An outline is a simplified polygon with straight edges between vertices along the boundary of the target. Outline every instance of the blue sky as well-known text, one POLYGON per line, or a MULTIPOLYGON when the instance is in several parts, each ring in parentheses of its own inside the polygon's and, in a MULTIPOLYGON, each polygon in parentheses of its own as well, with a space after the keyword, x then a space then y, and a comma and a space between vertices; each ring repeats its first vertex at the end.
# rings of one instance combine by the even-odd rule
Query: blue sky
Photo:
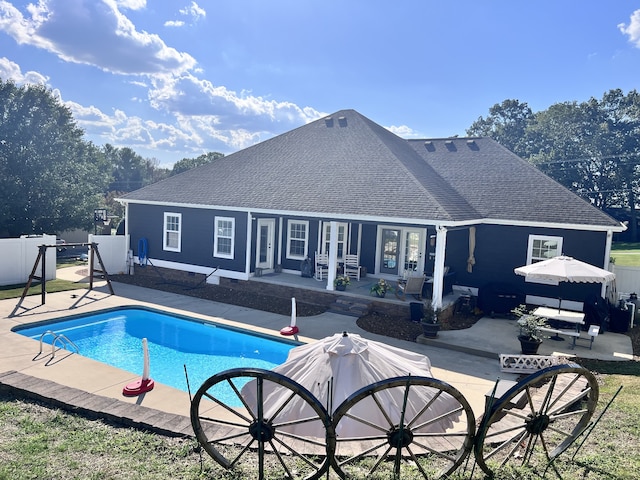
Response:
POLYGON ((406 0, 397 2, 376 0, 81 0, 0 1, 0 79, 45 84, 70 107, 76 120, 93 143, 129 147, 145 157, 157 159, 163 166, 210 151, 231 153, 341 109, 352 108, 405 138, 460 136, 479 116, 486 116, 491 105, 515 98, 539 112, 554 103, 599 98, 609 89, 640 89, 640 1, 612 0, 494 0, 406 0))

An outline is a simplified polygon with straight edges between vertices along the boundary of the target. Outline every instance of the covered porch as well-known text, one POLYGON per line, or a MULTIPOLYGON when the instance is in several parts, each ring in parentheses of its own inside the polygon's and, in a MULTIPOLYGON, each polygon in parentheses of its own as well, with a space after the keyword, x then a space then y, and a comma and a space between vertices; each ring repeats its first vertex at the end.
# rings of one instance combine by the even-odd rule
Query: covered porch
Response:
MULTIPOLYGON (((271 272, 256 276, 249 277, 250 282, 264 283, 266 288, 267 285, 276 285, 305 290, 312 290, 325 293, 330 293, 338 297, 351 297, 357 300, 383 303, 388 304, 404 305, 408 308, 411 302, 420 302, 425 303, 432 300, 428 297, 423 297, 419 300, 416 296, 408 295, 405 300, 397 297, 395 291, 397 287, 396 282, 387 280, 393 287, 394 291, 389 291, 384 298, 378 297, 371 293, 371 287, 378 282, 381 277, 369 275, 363 277, 358 281, 354 279, 350 281, 350 285, 343 291, 332 290, 327 289, 327 280, 319 281, 312 277, 304 277, 299 273, 280 272, 280 273, 271 272)), ((442 309, 446 308, 454 304, 457 299, 461 294, 454 289, 453 292, 442 297, 442 309)))

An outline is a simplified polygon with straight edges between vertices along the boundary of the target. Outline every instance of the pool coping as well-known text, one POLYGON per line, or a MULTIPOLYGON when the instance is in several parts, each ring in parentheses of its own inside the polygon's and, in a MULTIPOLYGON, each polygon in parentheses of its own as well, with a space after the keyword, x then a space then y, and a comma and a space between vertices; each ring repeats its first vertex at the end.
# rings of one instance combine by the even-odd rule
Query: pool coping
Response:
POLYGON ((127 403, 117 399, 91 393, 55 382, 31 376, 15 371, 0 372, 0 393, 7 392, 16 397, 35 400, 49 406, 94 419, 101 419, 124 426, 152 432, 165 436, 178 437, 194 437, 193 430, 190 418, 183 415, 169 413, 140 405, 127 403))

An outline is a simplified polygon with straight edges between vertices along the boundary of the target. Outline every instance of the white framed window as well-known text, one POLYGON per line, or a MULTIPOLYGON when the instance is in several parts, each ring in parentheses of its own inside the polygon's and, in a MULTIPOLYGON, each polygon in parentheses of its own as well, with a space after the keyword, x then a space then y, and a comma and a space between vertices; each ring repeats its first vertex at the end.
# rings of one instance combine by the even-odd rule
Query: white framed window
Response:
POLYGON ((548 259, 557 256, 562 255, 562 248, 563 238, 554 236, 530 235, 529 238, 527 256, 527 265, 548 259))
POLYGON ((165 212, 164 215, 163 242, 163 249, 168 251, 181 252, 181 229, 182 225, 180 213, 165 212))
POLYGON ((214 257, 228 258, 231 259, 234 257, 235 223, 235 219, 231 217, 217 217, 216 215, 214 222, 215 226, 214 239, 214 251, 213 253, 214 257))
MULTIPOLYGON (((338 261, 342 261, 347 250, 346 250, 348 246, 346 240, 347 240, 348 224, 346 223, 337 223, 337 257, 338 261)), ((330 242, 330 234, 331 226, 330 222, 323 222, 323 239, 321 249, 321 253, 329 254, 330 242)))
POLYGON ((309 221, 302 221, 296 220, 288 222, 287 245, 287 258, 303 260, 308 256, 308 243, 309 221))

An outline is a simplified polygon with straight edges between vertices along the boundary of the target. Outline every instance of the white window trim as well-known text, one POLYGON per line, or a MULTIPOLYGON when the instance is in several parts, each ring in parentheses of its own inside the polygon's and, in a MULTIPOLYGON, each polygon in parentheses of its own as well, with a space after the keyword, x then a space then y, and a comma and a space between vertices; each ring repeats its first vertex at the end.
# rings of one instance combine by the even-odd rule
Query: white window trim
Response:
POLYGON ((180 252, 181 250, 181 239, 182 221, 182 217, 181 213, 168 212, 164 212, 163 227, 163 250, 167 251, 180 252), (169 231, 167 228, 167 223, 168 217, 178 217, 178 231, 171 230, 172 233, 177 233, 178 237, 178 247, 172 247, 167 244, 167 234, 169 231))
POLYGON ((288 223, 287 233, 286 254, 286 258, 291 259, 301 260, 305 260, 308 256, 309 238, 309 222, 305 220, 290 220, 288 223), (305 231, 306 235, 304 239, 300 239, 296 238, 295 240, 304 241, 304 254, 301 256, 296 254, 292 254, 290 250, 292 237, 291 236, 291 227, 298 224, 305 225, 305 231))
MULTIPOLYGON (((329 254, 329 248, 328 244, 330 241, 330 222, 321 222, 321 253, 329 254)), ((337 228, 338 232, 343 227, 343 241, 337 240, 338 245, 342 244, 342 248, 343 254, 348 254, 350 245, 349 247, 348 241, 350 237, 349 233, 349 224, 345 222, 337 222, 337 228)), ((337 261, 343 261, 343 257, 338 255, 337 261)))
POLYGON ((563 237, 558 236, 542 235, 533 235, 529 235, 527 251, 527 266, 533 262, 533 245, 535 240, 549 240, 557 242, 558 246, 558 255, 562 255, 563 247, 563 237))
POLYGON ((219 258, 234 259, 235 243, 235 218, 231 217, 220 217, 216 216, 214 219, 214 239, 213 256, 219 258), (218 231, 218 222, 220 221, 231 222, 231 254, 222 253, 218 252, 218 242, 219 238, 218 231))
MULTIPOLYGON (((546 235, 533 235, 533 234, 529 236, 527 251, 527 265, 530 265, 533 261, 533 245, 535 240, 543 240, 541 241, 549 240, 557 242, 558 246, 558 250, 557 254, 562 256, 563 248, 563 237, 546 235)), ((554 285, 558 285, 558 281, 544 280, 539 279, 533 280, 525 278, 526 282, 543 284, 554 285)))

